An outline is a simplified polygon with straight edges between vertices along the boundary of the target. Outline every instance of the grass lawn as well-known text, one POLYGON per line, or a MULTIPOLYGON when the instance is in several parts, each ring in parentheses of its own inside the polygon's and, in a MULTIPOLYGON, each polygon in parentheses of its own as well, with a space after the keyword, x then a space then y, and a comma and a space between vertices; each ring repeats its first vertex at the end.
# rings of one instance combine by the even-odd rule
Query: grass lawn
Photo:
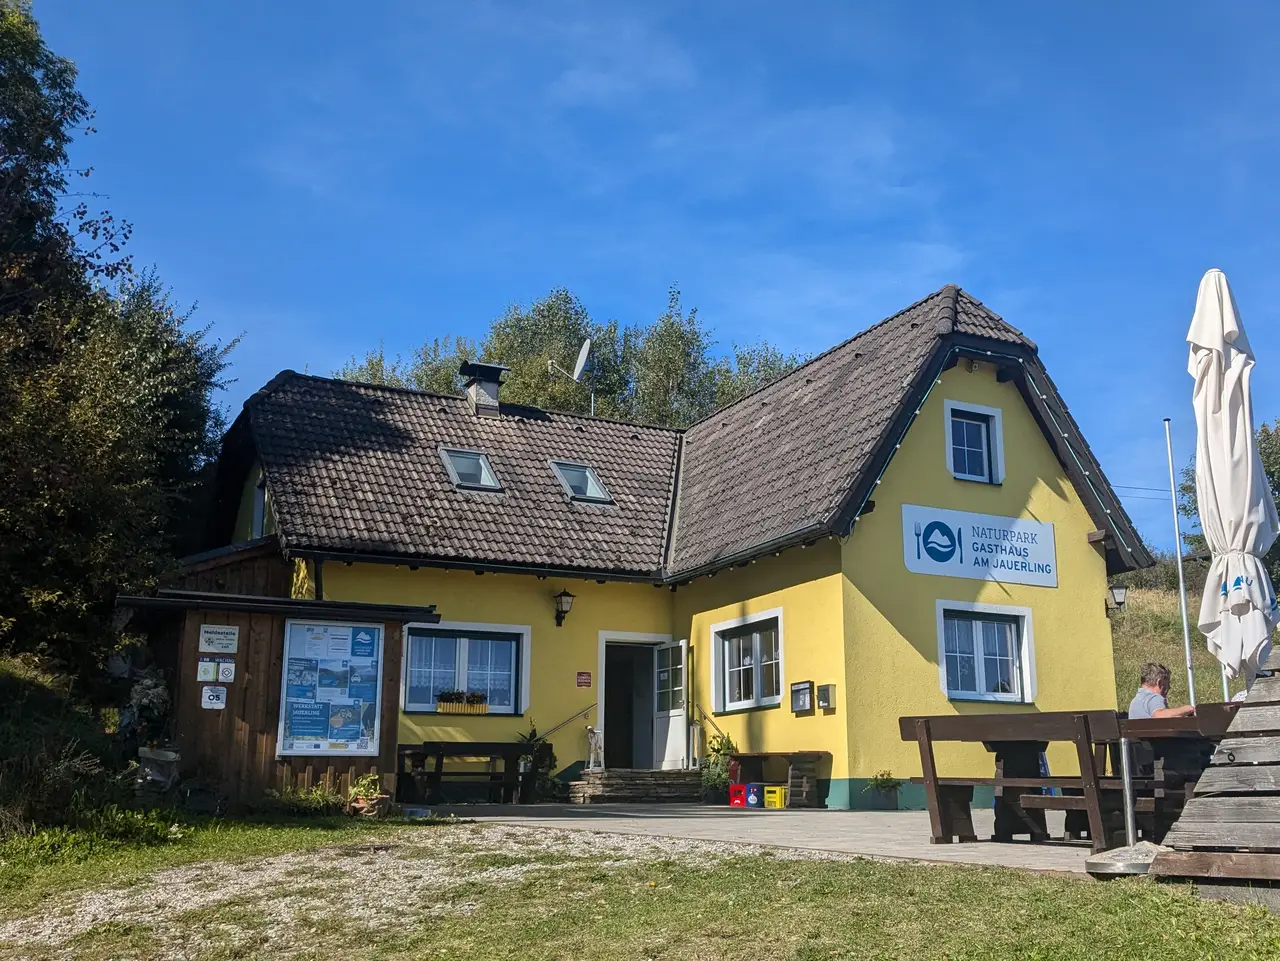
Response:
POLYGON ((791 959, 847 958, 972 959, 1255 959, 1280 957, 1280 920, 1260 910, 1200 901, 1187 891, 1137 879, 1104 883, 991 869, 887 863, 654 838, 464 824, 418 828, 353 826, 334 834, 295 828, 227 828, 220 841, 236 861, 189 861, 201 851, 216 856, 218 837, 105 867, 109 872, 95 882, 90 861, 73 869, 74 888, 61 891, 62 866, 27 871, 22 887, 6 886, 1 897, 0 958, 202 958, 521 959, 791 959), (342 843, 317 849, 317 839, 342 843))
MULTIPOLYGON (((1122 710, 1127 707, 1138 686, 1138 675, 1141 664, 1150 661, 1160 662, 1169 667, 1172 673, 1169 697, 1171 706, 1189 703, 1183 634, 1177 592, 1133 588, 1129 593, 1124 611, 1112 616, 1114 658, 1117 689, 1117 702, 1122 710)), ((1191 620, 1192 658, 1198 702, 1216 702, 1222 699, 1220 663, 1210 654, 1195 623, 1199 610, 1199 584, 1189 587, 1188 612, 1191 620)), ((1231 688, 1233 694, 1243 686, 1238 680, 1231 688)))

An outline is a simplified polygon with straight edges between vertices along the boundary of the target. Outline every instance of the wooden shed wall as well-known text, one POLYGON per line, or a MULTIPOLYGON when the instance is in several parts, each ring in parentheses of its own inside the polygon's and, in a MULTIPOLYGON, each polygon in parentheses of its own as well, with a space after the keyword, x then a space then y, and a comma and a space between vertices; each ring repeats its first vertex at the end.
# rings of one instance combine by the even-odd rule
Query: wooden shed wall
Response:
POLYGON ((379 757, 276 757, 284 650, 285 615, 193 609, 187 612, 182 633, 176 696, 176 736, 186 774, 206 778, 212 788, 236 803, 252 801, 269 789, 282 790, 288 785, 301 790, 326 782, 344 794, 352 779, 367 773, 383 774, 383 789, 394 793, 402 636, 400 622, 383 622, 383 667, 379 757), (205 710, 201 705, 202 684, 196 677, 201 624, 234 625, 240 629, 234 681, 228 684, 228 704, 224 710, 205 710))
POLYGON ((293 574, 292 567, 277 550, 244 551, 244 556, 234 554, 188 566, 179 576, 177 587, 183 590, 277 597, 287 597, 291 595, 293 574))

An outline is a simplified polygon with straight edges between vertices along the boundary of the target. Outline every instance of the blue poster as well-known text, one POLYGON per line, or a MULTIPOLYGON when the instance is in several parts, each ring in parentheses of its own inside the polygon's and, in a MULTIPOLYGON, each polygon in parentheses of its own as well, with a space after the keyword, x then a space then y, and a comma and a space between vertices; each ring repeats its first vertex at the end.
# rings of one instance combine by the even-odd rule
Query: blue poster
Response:
POLYGON ((328 737, 330 727, 329 708, 327 704, 304 701, 289 701, 285 737, 295 739, 324 739, 328 737))
POLYGON ((349 677, 348 661, 343 660, 319 660, 318 665, 318 699, 325 701, 344 701, 349 699, 347 692, 349 677))
POLYGON ((373 658, 376 654, 376 646, 378 630, 369 628, 358 628, 354 630, 349 654, 354 658, 373 658))
POLYGON ((376 700, 378 665, 376 661, 364 664, 351 663, 349 671, 349 680, 348 695, 351 699, 363 702, 372 702, 376 700))
POLYGON ((362 704, 357 701, 351 704, 342 705, 336 704, 329 705, 328 737, 332 741, 346 741, 357 740, 361 735, 362 704))
POLYGON ((287 680, 286 697, 290 699, 309 700, 315 700, 318 680, 318 665, 316 660, 301 658, 289 658, 287 666, 287 680))

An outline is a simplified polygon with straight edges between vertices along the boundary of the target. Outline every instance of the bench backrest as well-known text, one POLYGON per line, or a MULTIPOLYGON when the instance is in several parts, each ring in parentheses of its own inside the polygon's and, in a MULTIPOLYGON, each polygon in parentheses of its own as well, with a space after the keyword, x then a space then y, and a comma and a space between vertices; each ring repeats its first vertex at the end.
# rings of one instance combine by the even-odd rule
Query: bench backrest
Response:
POLYGON ((1118 741, 1120 735, 1117 714, 1113 711, 1081 711, 1001 714, 948 715, 922 717, 912 716, 900 717, 900 734, 903 741, 916 741, 916 720, 928 720, 930 737, 935 741, 981 742, 1012 741, 1072 741, 1076 735, 1076 717, 1082 713, 1089 719, 1090 739, 1095 742, 1118 741))

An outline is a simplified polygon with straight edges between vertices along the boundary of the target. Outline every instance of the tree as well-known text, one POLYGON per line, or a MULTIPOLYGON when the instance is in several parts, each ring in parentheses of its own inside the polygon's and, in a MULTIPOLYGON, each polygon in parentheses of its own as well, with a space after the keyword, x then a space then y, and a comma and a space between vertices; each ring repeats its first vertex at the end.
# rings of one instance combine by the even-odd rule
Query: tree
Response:
POLYGON ((223 424, 213 401, 229 350, 209 342, 207 331, 189 329, 188 314, 177 312, 154 274, 131 278, 128 259, 118 255, 129 231, 107 214, 91 217, 85 203, 67 192, 71 176, 88 174, 68 167, 67 147, 92 113, 77 89, 75 66, 48 49, 25 0, 0 0, 0 650, 40 652, 74 668, 88 669, 119 643, 110 626, 114 597, 119 589, 146 589, 170 569, 184 534, 202 469, 215 450, 223 424))
MULTIPOLYGON (((1187 548, 1193 552, 1207 551, 1207 543, 1202 533, 1198 532, 1199 514, 1195 481, 1194 457, 1181 473, 1178 492, 1178 513, 1195 521, 1197 530, 1183 535, 1187 548)), ((1280 418, 1270 424, 1264 423, 1256 429, 1255 438, 1262 463, 1273 497, 1280 491, 1280 418)), ((1271 577, 1273 584, 1280 583, 1280 540, 1277 540, 1264 558, 1264 563, 1271 577)))
POLYGON ((594 390, 597 415, 684 428, 794 368, 802 359, 764 343, 733 347, 730 357, 714 357, 712 333, 700 323, 696 308, 684 313, 678 287, 669 289, 667 310, 647 327, 622 326, 616 321, 596 323, 573 293, 559 288, 525 308, 514 306, 492 323, 478 350, 465 339, 429 341, 406 362, 397 356, 389 361, 382 346, 359 359, 353 358, 334 374, 344 379, 448 393, 462 390, 456 372, 460 361, 476 356, 511 368, 502 388, 504 401, 579 414, 589 412, 594 390), (548 367, 548 360, 563 370, 571 370, 586 338, 592 339, 590 367, 581 384, 548 367))

